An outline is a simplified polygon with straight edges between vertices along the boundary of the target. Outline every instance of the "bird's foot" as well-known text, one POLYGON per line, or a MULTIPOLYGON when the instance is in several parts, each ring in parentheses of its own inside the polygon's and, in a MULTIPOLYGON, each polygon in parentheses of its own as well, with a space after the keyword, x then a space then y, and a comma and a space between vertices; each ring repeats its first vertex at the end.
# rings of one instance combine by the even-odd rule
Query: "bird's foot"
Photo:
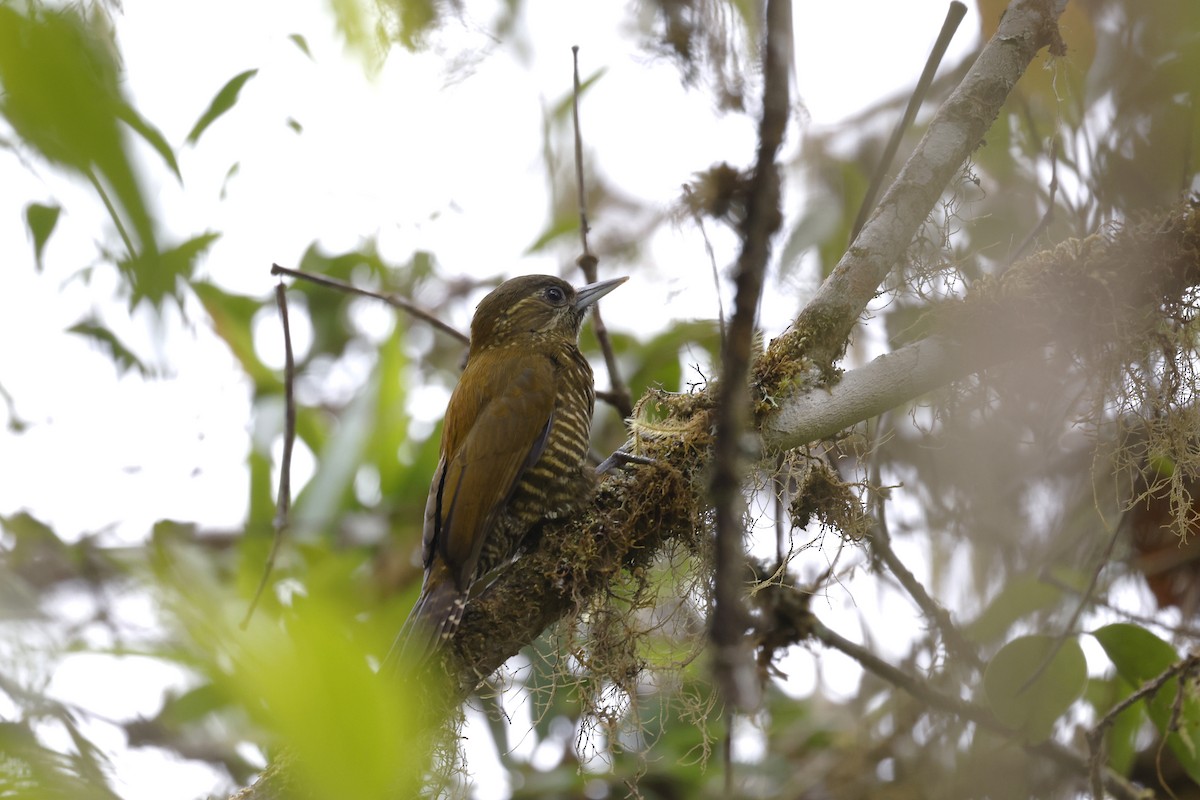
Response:
POLYGON ((615 468, 624 468, 632 464, 645 465, 649 465, 655 463, 654 459, 644 456, 638 455, 621 450, 616 450, 607 458, 597 466, 596 471, 598 475, 602 475, 615 468))

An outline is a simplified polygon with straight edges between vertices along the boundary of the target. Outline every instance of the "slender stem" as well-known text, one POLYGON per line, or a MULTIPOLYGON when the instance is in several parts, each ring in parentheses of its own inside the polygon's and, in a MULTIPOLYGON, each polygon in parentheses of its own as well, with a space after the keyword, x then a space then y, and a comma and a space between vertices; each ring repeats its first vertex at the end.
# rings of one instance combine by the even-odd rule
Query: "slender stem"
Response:
POLYGON ((966 5, 955 0, 950 4, 941 30, 928 58, 923 71, 911 96, 901 119, 894 129, 871 179, 870 184, 852 228, 850 242, 854 241, 874 206, 878 192, 894 158, 903 135, 909 128, 929 89, 950 42, 966 14, 966 5))
POLYGON ((757 158, 749 189, 746 216, 742 226, 742 248, 736 268, 734 311, 722 350, 721 390, 715 415, 714 467, 710 485, 716 524, 714 608, 710 631, 714 652, 714 673, 729 706, 745 711, 757 705, 758 684, 744 639, 748 618, 742 598, 745 564, 740 462, 749 398, 747 383, 758 309, 773 235, 780 225, 780 178, 776 161, 787 125, 790 98, 789 71, 791 48, 791 9, 790 0, 768 0, 766 10, 763 99, 757 158))
POLYGON ((130 235, 123 223, 116 208, 92 169, 87 169, 86 175, 101 199, 111 217, 124 244, 129 258, 133 259, 136 255, 137 251, 130 235))
MULTIPOLYGON (((983 729, 1006 738, 1019 740, 1020 734, 1006 728, 986 709, 935 689, 927 683, 901 670, 876 656, 867 649, 844 638, 813 617, 810 621, 810 630, 814 638, 854 659, 865 669, 935 709, 950 713, 983 729)), ((1092 762, 1070 749, 1052 740, 1026 748, 1027 752, 1045 758, 1082 777, 1094 775, 1092 762)), ((1123 777, 1107 768, 1101 768, 1100 780, 1105 789, 1118 800, 1148 800, 1154 796, 1135 787, 1123 777)))
MULTIPOLYGON (((590 250, 588 242, 589 225, 587 217, 585 184, 579 106, 581 87, 578 62, 578 46, 573 46, 573 101, 574 145, 577 186, 577 193, 582 251, 576 262, 583 272, 587 283, 595 283, 598 278, 597 268, 599 260, 590 250)), ((592 308, 593 328, 605 362, 611 385, 610 401, 622 416, 627 418, 633 415, 632 395, 623 381, 613 347, 597 303, 592 308)))
MULTIPOLYGON (((1103 738, 1118 716, 1136 703, 1154 696, 1168 682, 1178 676, 1185 675, 1200 665, 1200 653, 1192 653, 1182 660, 1170 666, 1155 678, 1147 682, 1121 701, 1113 705, 1104 716, 1091 727, 1086 736, 1091 756, 1091 787, 1094 800, 1103 800, 1103 786, 1101 775, 1103 764, 1103 738)), ((1176 702, 1180 701, 1178 692, 1176 702)), ((1181 682, 1180 691, 1184 691, 1181 682)))
POLYGON ((291 497, 290 482, 290 472, 296 429, 296 408, 294 395, 295 365, 285 287, 281 281, 276 287, 276 301, 281 317, 285 348, 285 421, 284 444, 281 462, 276 514, 273 523, 274 532, 271 550, 265 563, 261 578, 240 626, 243 631, 247 628, 265 590, 277 559, 278 552, 289 525, 291 497))
POLYGON ((441 320, 431 312, 396 294, 383 294, 358 287, 342 281, 324 276, 283 267, 277 264, 272 264, 271 275, 285 275, 343 291, 380 300, 428 323, 464 343, 469 345, 469 337, 441 320))
MULTIPOLYGON (((872 551, 893 575, 928 619, 934 621, 946 646, 977 669, 983 666, 976 649, 966 639, 954 624, 949 612, 936 601, 896 554, 892 546, 885 510, 885 497, 881 490, 882 480, 879 459, 875 457, 871 466, 871 493, 875 514, 875 523, 871 531, 870 540, 872 551)), ((883 426, 887 418, 886 414, 877 421, 877 426, 883 426)), ((877 434, 876 441, 882 437, 877 434)))

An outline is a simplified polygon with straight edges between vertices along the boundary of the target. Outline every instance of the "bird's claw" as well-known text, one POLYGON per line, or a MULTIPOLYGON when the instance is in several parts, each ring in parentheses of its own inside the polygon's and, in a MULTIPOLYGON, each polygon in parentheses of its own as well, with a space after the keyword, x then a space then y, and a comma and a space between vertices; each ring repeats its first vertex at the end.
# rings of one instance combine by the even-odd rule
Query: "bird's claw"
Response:
POLYGON ((607 458, 597 466, 596 471, 598 475, 602 475, 608 472, 614 468, 624 468, 632 464, 647 465, 654 464, 655 460, 649 457, 638 455, 621 450, 616 450, 607 458))

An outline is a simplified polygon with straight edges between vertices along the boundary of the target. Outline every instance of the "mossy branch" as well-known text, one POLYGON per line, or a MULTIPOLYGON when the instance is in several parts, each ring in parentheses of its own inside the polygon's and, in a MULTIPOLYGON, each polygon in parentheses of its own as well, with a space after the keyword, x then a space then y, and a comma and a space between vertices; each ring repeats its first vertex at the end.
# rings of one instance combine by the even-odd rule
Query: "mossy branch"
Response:
MULTIPOLYGON (((982 282, 966 299, 936 310, 936 334, 847 373, 833 386, 793 392, 759 424, 764 452, 778 452, 825 438, 937 388, 1001 362, 1040 353, 1047 344, 1070 347, 1082 358, 1099 357, 1136 361, 1151 340, 1164 311, 1184 301, 1190 288, 1200 284, 1200 210, 1187 203, 1108 235, 1070 241, 1024 260, 998 280, 982 282)), ((708 520, 710 505, 703 478, 711 464, 715 392, 709 390, 690 395, 659 395, 652 398, 666 417, 644 426, 634 420, 634 448, 656 462, 607 479, 586 514, 546 524, 533 550, 513 564, 469 608, 454 643, 460 691, 466 693, 545 629, 609 585, 618 572, 647 562, 671 539, 697 536, 708 520)))

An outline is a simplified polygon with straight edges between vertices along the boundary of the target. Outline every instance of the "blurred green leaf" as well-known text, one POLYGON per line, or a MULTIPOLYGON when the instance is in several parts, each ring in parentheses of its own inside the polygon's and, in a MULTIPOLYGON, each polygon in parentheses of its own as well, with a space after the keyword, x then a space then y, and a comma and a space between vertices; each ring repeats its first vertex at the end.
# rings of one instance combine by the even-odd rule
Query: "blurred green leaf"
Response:
POLYGON ((182 183, 182 176, 174 152, 161 132, 138 113, 133 107, 126 103, 121 103, 117 109, 118 117, 137 133, 159 154, 180 183, 182 183))
POLYGON ((92 316, 66 329, 70 332, 87 339, 104 351, 112 360, 121 372, 136 370, 141 376, 148 377, 152 371, 110 330, 92 316))
MULTIPOLYGON (((573 111, 574 91, 567 93, 565 97, 558 102, 551 111, 552 118, 560 120, 565 118, 573 111)), ((607 73, 607 68, 601 68, 594 72, 580 83, 579 96, 581 100, 589 89, 607 73)))
POLYGON ((439 23, 438 4, 433 0, 392 0, 392 9, 398 12, 399 29, 396 35, 399 41, 407 50, 415 52, 420 48, 425 34, 439 23))
POLYGON ((309 58, 314 60, 306 39, 303 35, 296 33, 288 35, 288 39, 309 58))
POLYGON ((234 162, 228 169, 222 181, 219 197, 223 200, 226 198, 230 181, 240 172, 240 162, 234 162))
POLYGON ((386 54, 386 40, 383 23, 379 16, 379 12, 388 7, 383 5, 370 4, 362 0, 330 0, 337 29, 348 47, 360 56, 368 72, 376 72, 381 65, 386 54))
POLYGON ((205 683, 176 696, 169 697, 164 704, 159 716, 175 725, 199 721, 213 713, 228 706, 232 698, 224 688, 211 683, 205 683))
MULTIPOLYGON (((83 751, 77 755, 56 752, 42 744, 29 725, 19 722, 0 721, 0 797, 25 798, 34 800, 119 800, 119 796, 110 789, 103 771, 98 765, 94 757, 95 750, 84 741, 83 751)), ((68 713, 55 714, 68 729, 68 733, 78 733, 68 713)))
POLYGON ((197 259, 221 236, 217 233, 207 232, 160 253, 142 253, 133 258, 120 260, 119 266, 128 279, 131 290, 130 304, 135 307, 142 299, 147 299, 157 308, 167 296, 177 296, 181 280, 187 280, 193 275, 197 259))
POLYGON ((1057 607, 1062 597, 1062 590, 1035 576, 1021 576, 1007 583, 978 618, 965 627, 964 632, 971 639, 980 643, 986 643, 1002 639, 1014 622, 1037 612, 1057 607))
POLYGON ((73 7, 50 11, 35 6, 23 15, 10 5, 0 5, 0 112, 23 142, 51 162, 90 179, 105 202, 116 225, 121 229, 131 250, 129 257, 136 257, 138 249, 148 255, 156 251, 153 221, 125 147, 119 120, 129 116, 129 107, 121 92, 121 77, 111 33, 96 16, 89 22, 73 7), (129 226, 137 235, 136 242, 128 237, 129 226))
POLYGON ((562 216, 552 221, 526 250, 524 255, 531 255, 541 252, 562 236, 570 234, 577 234, 579 229, 579 216, 562 216))
MULTIPOLYGON (((1136 689, 1158 677, 1181 659, 1174 647, 1143 627, 1128 623, 1117 623, 1098 629, 1092 633, 1116 667, 1119 675, 1136 689)), ((1147 702, 1147 710, 1151 719, 1161 734, 1166 735, 1168 745, 1193 780, 1200 782, 1200 699, 1196 695, 1195 684, 1185 685, 1178 730, 1168 734, 1180 689, 1179 679, 1175 677, 1165 683, 1147 702)))
MULTIPOLYGON (((317 470, 296 501, 296 517, 313 523, 323 524, 340 516, 352 491, 355 479, 365 462, 374 467, 378 474, 381 488, 386 496, 408 470, 396 457, 408 436, 408 417, 405 407, 406 394, 403 378, 407 361, 403 348, 404 327, 397 325, 391 338, 381 343, 377 351, 375 368, 365 387, 342 413, 339 422, 319 453, 317 470)), ((427 482, 429 475, 423 475, 420 482, 427 482)))
POLYGON ((844 239, 847 234, 844 225, 847 213, 836 205, 819 201, 811 204, 793 225, 781 250, 780 263, 781 276, 794 275, 802 262, 802 257, 810 250, 828 241, 844 239))
POLYGON ((409 438, 409 416, 407 410, 408 391, 405 382, 408 364, 404 349, 404 341, 407 331, 406 325, 397 324, 390 339, 384 341, 377 350, 378 358, 376 369, 378 377, 374 384, 377 389, 373 435, 369 441, 368 460, 378 471, 381 489, 386 492, 401 481, 400 473, 408 468, 398 460, 398 454, 409 438))
POLYGON ((260 361, 254 348, 252 326, 253 318, 265 304, 264 300, 230 293, 204 281, 192 281, 190 286, 206 309, 215 332, 224 340, 246 373, 255 384, 258 391, 280 389, 280 378, 260 361))
POLYGON ((44 268, 42 259, 44 248, 56 225, 61 212, 61 207, 54 205, 44 205, 30 202, 25 211, 26 223, 33 241, 34 246, 36 267, 39 272, 44 268))
MULTIPOLYGON (((1145 715, 1143 703, 1136 703, 1117 715, 1107 732, 1104 745, 1108 766, 1119 774, 1128 775, 1137 755, 1137 736, 1145 715)), ((1134 688, 1118 675, 1109 680, 1090 679, 1086 696, 1095 709, 1098 717, 1107 714, 1109 710, 1132 694, 1134 688)))
MULTIPOLYGON (((398 277, 407 282, 414 282, 422 277, 419 254, 414 256, 413 263, 399 270, 392 270, 379 255, 374 242, 367 242, 358 249, 332 255, 324 253, 316 244, 309 247, 301 258, 299 270, 334 278, 367 288, 408 292, 415 283, 384 288, 385 282, 398 277)), ((357 298, 342 291, 301 281, 297 281, 289 287, 289 293, 298 292, 305 297, 313 330, 313 341, 309 359, 324 356, 340 357, 353 339, 354 329, 347 323, 348 309, 357 298)))
MULTIPOLYGON (((413 686, 392 680, 382 680, 367 667, 368 649, 348 633, 349 620, 340 616, 332 603, 315 601, 302 603, 288 619, 287 633, 268 628, 247 642, 236 680, 248 706, 295 751, 292 766, 303 778, 303 783, 314 798, 370 800, 417 796, 424 765, 425 749, 419 745, 423 711, 429 709, 428 689, 418 699, 413 686)), ((379 653, 380 643, 374 642, 372 650, 379 653)))
POLYGON ((214 97, 209 106, 196 122, 186 139, 189 144, 195 144, 206 129, 220 117, 231 109, 237 101, 240 92, 246 83, 257 74, 258 69, 250 69, 238 74, 227 82, 214 97))
POLYGON ((1086 660, 1077 639, 1069 638, 1060 643, 1056 637, 1044 635, 1022 636, 1006 644, 990 661, 984 674, 984 686, 989 705, 999 721, 1020 734, 1026 743, 1035 744, 1051 736, 1054 724, 1085 691, 1087 684, 1086 660))

